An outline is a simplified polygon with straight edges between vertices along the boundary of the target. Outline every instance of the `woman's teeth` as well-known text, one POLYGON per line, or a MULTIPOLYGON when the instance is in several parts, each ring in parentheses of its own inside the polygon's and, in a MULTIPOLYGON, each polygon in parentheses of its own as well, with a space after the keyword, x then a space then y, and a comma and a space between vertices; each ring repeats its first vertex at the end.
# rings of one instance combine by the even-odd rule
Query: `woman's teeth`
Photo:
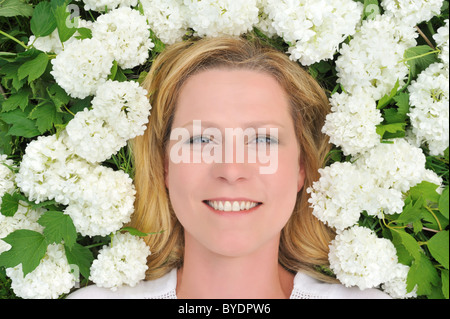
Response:
POLYGON ((211 201, 207 200, 206 203, 210 206, 216 210, 223 211, 237 211, 248 210, 260 204, 261 203, 256 202, 246 201, 211 201))

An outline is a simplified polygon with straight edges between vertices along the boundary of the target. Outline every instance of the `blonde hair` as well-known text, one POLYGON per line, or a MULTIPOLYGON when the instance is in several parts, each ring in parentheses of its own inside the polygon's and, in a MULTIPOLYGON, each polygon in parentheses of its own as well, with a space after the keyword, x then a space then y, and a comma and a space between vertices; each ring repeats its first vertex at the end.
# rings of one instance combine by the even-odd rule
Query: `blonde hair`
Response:
POLYGON ((329 280, 315 269, 316 265, 328 265, 328 246, 334 233, 313 216, 307 200, 308 196, 306 190, 319 176, 318 170, 322 165, 329 150, 328 139, 321 131, 329 106, 328 100, 322 88, 311 76, 296 63, 290 61, 285 54, 254 41, 238 38, 215 38, 181 42, 169 47, 157 57, 142 85, 148 91, 152 108, 147 130, 143 136, 136 137, 130 145, 134 157, 136 196, 135 209, 130 225, 144 232, 157 232, 164 230, 161 234, 147 236, 145 239, 153 254, 149 258, 147 276, 148 280, 159 278, 175 267, 180 267, 183 261, 184 243, 183 229, 176 217, 170 203, 164 180, 164 164, 167 144, 180 90, 184 82, 195 73, 212 68, 239 68, 268 73, 275 78, 288 95, 291 110, 306 176, 304 187, 297 195, 297 200, 293 213, 281 233, 279 253, 279 263, 287 269, 294 272, 302 270, 322 280, 329 280))

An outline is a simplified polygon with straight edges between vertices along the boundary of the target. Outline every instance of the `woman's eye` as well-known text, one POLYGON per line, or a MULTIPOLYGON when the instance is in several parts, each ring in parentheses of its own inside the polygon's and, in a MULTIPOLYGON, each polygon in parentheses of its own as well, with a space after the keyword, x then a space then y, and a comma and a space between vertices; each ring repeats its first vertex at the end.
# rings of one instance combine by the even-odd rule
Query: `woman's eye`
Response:
POLYGON ((212 141, 209 137, 205 136, 194 136, 190 138, 189 141, 190 144, 205 143, 210 143, 212 141))
POLYGON ((271 144, 276 144, 278 143, 277 139, 273 138, 272 137, 263 135, 264 136, 257 136, 253 141, 258 144, 262 143, 271 144))

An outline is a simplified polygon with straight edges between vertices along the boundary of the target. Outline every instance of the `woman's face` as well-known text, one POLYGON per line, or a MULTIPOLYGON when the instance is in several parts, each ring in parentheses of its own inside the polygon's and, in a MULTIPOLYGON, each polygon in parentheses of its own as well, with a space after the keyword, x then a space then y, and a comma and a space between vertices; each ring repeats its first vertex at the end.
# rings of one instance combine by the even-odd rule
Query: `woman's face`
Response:
POLYGON ((181 89, 173 122, 171 138, 166 153, 166 181, 172 206, 185 231, 186 243, 194 243, 215 253, 227 256, 241 256, 255 251, 265 245, 278 245, 280 232, 288 220, 295 205, 297 193, 303 186, 304 172, 300 164, 300 154, 287 97, 282 88, 273 77, 265 73, 247 70, 212 69, 195 74, 186 81, 181 89))

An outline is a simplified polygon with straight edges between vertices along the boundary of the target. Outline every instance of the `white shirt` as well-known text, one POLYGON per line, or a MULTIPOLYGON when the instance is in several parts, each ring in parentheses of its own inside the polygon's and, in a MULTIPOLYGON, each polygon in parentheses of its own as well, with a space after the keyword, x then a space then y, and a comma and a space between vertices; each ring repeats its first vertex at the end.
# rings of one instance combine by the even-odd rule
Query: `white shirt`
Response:
MULTIPOLYGON (((162 277, 151 281, 142 281, 134 287, 124 286, 118 288, 114 291, 107 288, 103 288, 93 285, 79 289, 68 296, 67 299, 163 299, 177 299, 176 293, 177 277, 177 270, 175 268, 162 277)), ((390 299, 389 295, 377 289, 371 289, 361 290, 357 287, 346 287, 340 284, 335 284, 325 283, 315 279, 305 274, 298 272, 294 278, 294 286, 291 294, 290 299, 390 299)))

